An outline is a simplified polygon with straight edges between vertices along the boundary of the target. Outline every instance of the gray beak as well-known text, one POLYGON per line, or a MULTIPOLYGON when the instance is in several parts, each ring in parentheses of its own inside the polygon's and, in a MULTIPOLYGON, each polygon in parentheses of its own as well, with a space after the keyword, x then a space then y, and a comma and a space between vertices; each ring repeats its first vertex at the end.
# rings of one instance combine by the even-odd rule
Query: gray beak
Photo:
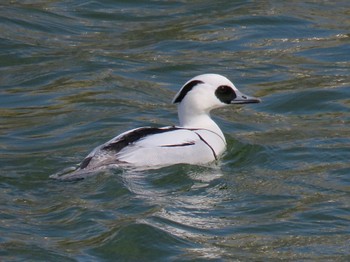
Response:
POLYGON ((236 96, 231 102, 231 104, 242 104, 255 103, 259 103, 262 101, 259 98, 251 97, 244 94, 237 90, 235 92, 236 96))

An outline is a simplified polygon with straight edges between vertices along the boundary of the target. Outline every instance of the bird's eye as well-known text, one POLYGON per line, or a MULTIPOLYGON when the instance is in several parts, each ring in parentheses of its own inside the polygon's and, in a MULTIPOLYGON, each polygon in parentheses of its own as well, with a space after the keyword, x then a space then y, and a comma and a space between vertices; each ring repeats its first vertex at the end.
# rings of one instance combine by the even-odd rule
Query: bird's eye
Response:
POLYGON ((233 91, 232 90, 229 86, 219 86, 218 88, 218 92, 220 92, 222 94, 229 94, 233 91))
POLYGON ((220 86, 216 89, 215 94, 220 101, 227 104, 230 104, 232 100, 234 100, 236 97, 236 95, 234 91, 230 86, 223 85, 221 86, 220 86))

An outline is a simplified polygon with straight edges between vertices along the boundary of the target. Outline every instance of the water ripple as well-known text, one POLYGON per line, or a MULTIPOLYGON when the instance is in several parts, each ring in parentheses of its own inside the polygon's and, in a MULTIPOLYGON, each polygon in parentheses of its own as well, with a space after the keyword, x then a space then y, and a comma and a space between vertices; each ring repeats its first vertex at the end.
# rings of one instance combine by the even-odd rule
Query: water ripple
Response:
POLYGON ((349 260, 350 211, 349 148, 349 36, 348 1, 327 2, 237 1, 139 1, 91 1, 3 1, 0 10, 0 207, 0 246, 2 259, 11 261, 26 260, 105 261, 205 260, 349 260), (141 172, 122 170, 108 170, 82 181, 65 183, 50 180, 49 175, 79 162, 95 146, 128 129, 146 125, 169 125, 177 123, 176 108, 169 104, 174 94, 187 79, 203 72, 226 74, 243 92, 263 98, 262 103, 245 107, 225 108, 212 114, 223 130, 228 140, 228 149, 218 165, 210 167, 180 165, 141 172))

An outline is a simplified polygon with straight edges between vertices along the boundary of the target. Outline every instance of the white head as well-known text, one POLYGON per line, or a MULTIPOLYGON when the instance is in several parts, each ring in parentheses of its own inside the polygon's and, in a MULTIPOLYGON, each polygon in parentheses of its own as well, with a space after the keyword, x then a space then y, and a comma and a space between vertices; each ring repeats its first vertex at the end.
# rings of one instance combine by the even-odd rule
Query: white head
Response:
POLYGON ((212 121, 209 116, 209 112, 213 109, 223 107, 232 104, 260 103, 259 99, 245 95, 238 90, 230 80, 223 76, 216 74, 205 74, 194 77, 186 83, 175 96, 172 102, 178 105, 180 125, 188 127, 200 127, 200 122, 209 121, 208 118, 212 121))

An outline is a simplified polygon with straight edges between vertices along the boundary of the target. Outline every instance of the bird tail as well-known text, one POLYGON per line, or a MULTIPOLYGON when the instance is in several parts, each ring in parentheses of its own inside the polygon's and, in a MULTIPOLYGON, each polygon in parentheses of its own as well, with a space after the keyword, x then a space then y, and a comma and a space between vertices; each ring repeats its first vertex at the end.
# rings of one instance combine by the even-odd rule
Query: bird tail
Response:
POLYGON ((93 175, 96 174, 96 170, 92 170, 80 169, 79 166, 77 167, 72 167, 66 168, 63 170, 54 174, 50 175, 50 178, 53 179, 61 181, 75 181, 85 179, 85 178, 93 175))

